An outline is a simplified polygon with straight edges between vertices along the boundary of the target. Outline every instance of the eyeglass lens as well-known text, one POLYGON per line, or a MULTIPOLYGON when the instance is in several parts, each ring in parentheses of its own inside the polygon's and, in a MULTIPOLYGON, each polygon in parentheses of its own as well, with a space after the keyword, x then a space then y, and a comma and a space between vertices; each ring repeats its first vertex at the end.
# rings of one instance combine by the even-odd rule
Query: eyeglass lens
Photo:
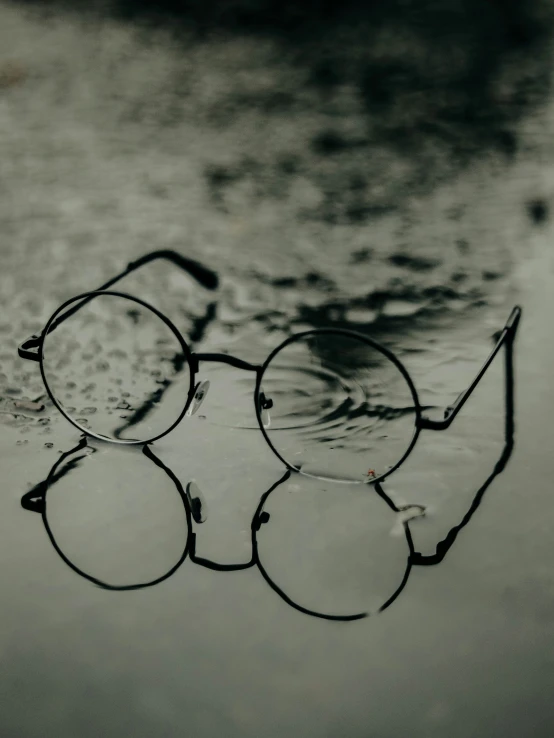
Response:
POLYGON ((405 377, 391 359, 371 343, 345 332, 311 332, 285 344, 271 360, 263 373, 258 400, 261 423, 268 439, 281 458, 291 466, 311 476, 346 481, 370 481, 382 475, 402 458, 414 437, 416 412, 412 392, 405 377))
POLYGON ((110 440, 127 441, 147 441, 163 433, 176 422, 186 405, 190 383, 190 368, 178 338, 166 323, 151 310, 130 299, 118 296, 102 294, 92 298, 45 336, 43 348, 43 368, 48 387, 64 413, 82 430, 110 440))

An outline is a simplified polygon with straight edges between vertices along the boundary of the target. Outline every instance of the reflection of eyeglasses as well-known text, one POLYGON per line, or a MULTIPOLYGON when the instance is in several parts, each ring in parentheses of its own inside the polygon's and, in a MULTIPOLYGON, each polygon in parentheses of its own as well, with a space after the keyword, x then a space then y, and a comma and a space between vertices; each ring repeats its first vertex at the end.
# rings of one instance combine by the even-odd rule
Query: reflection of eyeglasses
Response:
POLYGON ((422 429, 443 430, 449 427, 504 344, 513 342, 522 309, 515 306, 492 351, 470 385, 444 413, 442 420, 425 417, 413 382, 406 368, 394 353, 371 338, 354 331, 336 328, 312 329, 286 338, 259 366, 223 353, 194 353, 169 318, 139 298, 107 289, 134 269, 157 258, 166 258, 185 270, 208 290, 217 287, 217 275, 199 264, 167 250, 142 257, 96 291, 83 293, 66 301, 51 317, 40 335, 29 338, 18 348, 20 357, 39 362, 42 378, 52 402, 73 425, 90 436, 120 444, 146 444, 163 437, 178 425, 186 415, 196 413, 207 395, 209 383, 198 378, 202 362, 220 362, 255 374, 254 407, 259 428, 271 449, 289 469, 317 478, 371 484, 384 479, 409 456, 422 429))
MULTIPOLYGON (((270 516, 263 508, 269 496, 292 476, 288 469, 260 498, 251 523, 252 554, 249 560, 239 564, 221 564, 197 555, 192 521, 202 522, 201 500, 195 497, 196 485, 190 483, 185 487, 147 444, 122 461, 127 483, 122 485, 116 473, 109 484, 97 480, 108 472, 109 479, 115 470, 110 463, 110 455, 103 457, 94 469, 96 451, 83 435, 77 446, 59 457, 45 480, 23 495, 21 502, 24 509, 39 513, 52 546, 64 562, 80 576, 106 590, 123 591, 142 589, 156 585, 172 576, 188 557, 192 563, 212 570, 226 572, 258 568, 266 582, 290 605, 301 612, 326 619, 348 621, 366 617, 367 613, 336 615, 311 610, 295 602, 276 585, 264 565, 265 551, 260 552, 258 542, 259 530, 268 523, 270 516), (118 556, 110 558, 110 537, 117 542, 118 556), (128 522, 137 513, 132 536, 128 535, 128 522), (139 491, 133 483, 135 476, 143 482, 139 491), (121 500, 122 487, 126 487, 130 497, 121 500), (107 492, 104 504, 98 505, 98 496, 107 492), (140 534, 140 525, 145 525, 146 536, 140 534), (112 506, 108 517, 104 508, 112 506), (164 535, 155 536, 161 528, 164 535)), ((406 568, 405 556, 401 568, 406 568)), ((373 496, 363 495, 365 500, 373 496)))

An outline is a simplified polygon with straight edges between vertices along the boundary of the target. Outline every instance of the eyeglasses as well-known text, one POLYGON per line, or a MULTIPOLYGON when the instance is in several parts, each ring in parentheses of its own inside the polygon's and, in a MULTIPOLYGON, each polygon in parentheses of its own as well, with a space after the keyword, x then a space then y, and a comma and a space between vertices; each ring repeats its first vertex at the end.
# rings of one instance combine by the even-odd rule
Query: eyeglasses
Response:
POLYGON ((469 524, 493 481, 506 468, 514 447, 514 380, 512 342, 505 343, 505 384, 504 442, 494 467, 476 491, 464 516, 436 546, 434 555, 416 552, 410 526, 411 520, 425 513, 422 505, 397 505, 378 481, 373 486, 376 495, 358 494, 351 486, 345 499, 334 485, 304 478, 301 486, 289 469, 261 495, 251 522, 251 557, 241 563, 221 563, 197 555, 197 535, 192 524, 206 521, 206 508, 198 485, 191 481, 185 486, 148 444, 141 449, 90 445, 86 436, 56 460, 46 479, 24 494, 21 501, 23 508, 40 514, 49 540, 59 556, 76 574, 107 590, 135 590, 153 586, 171 577, 188 557, 192 563, 215 571, 226 572, 257 568, 268 585, 290 606, 307 615, 334 621, 354 621, 389 608, 403 592, 414 566, 440 565, 464 528, 469 524), (381 502, 397 517, 398 546, 385 527, 381 502), (372 556, 368 543, 379 554, 372 556))
POLYGON ((503 346, 512 346, 522 309, 514 307, 493 348, 470 385, 437 420, 425 416, 410 374, 394 352, 360 332, 331 327, 309 330, 290 336, 274 349, 262 364, 254 364, 223 353, 195 353, 170 319, 143 299, 108 289, 132 271, 157 259, 165 259, 182 269, 209 291, 218 287, 218 276, 206 267, 175 252, 164 250, 144 255, 95 291, 82 293, 64 302, 49 319, 42 332, 27 339, 18 347, 21 358, 39 362, 44 387, 56 408, 80 431, 98 439, 119 444, 149 444, 168 434, 187 417, 199 411, 211 384, 199 376, 203 364, 216 361, 251 373, 254 377, 253 401, 257 424, 270 449, 291 470, 319 479, 372 484, 382 481, 406 460, 424 429, 439 431, 448 429, 503 346))

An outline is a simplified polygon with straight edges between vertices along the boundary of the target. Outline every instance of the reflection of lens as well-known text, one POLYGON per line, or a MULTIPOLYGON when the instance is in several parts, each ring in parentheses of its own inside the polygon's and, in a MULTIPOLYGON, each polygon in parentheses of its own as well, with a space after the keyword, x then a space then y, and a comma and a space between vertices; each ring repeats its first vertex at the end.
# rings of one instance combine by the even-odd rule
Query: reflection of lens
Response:
POLYGON ((271 356, 262 374, 260 385, 263 389, 263 398, 258 394, 258 410, 266 436, 276 452, 289 466, 311 476, 344 481, 371 481, 385 474, 401 460, 411 447, 415 432, 415 421, 419 406, 413 385, 392 357, 376 344, 350 332, 323 329, 298 335, 283 345, 271 356))
POLYGON ((105 446, 92 454, 93 449, 86 446, 64 456, 51 475, 45 498, 45 520, 51 540, 66 562, 84 576, 112 588, 146 586, 170 574, 184 558, 188 534, 185 503, 171 477, 136 447, 105 446))
MULTIPOLYGON (((56 325, 55 317, 49 324, 52 328, 45 334, 42 355, 42 365, 45 383, 60 409, 80 429, 97 436, 122 442, 143 442, 154 439, 168 430, 179 420, 185 408, 191 383, 188 349, 176 331, 151 309, 132 298, 110 293, 99 293, 81 305, 77 311, 56 325)), ((61 309, 62 317, 68 309, 67 305, 61 309)))
POLYGON ((312 479, 299 475, 293 475, 269 495, 263 506, 266 517, 256 534, 258 555, 263 572, 277 590, 296 605, 320 616, 345 617, 377 612, 395 592, 403 581, 408 563, 409 548, 405 536, 391 535, 398 517, 371 488, 312 479))

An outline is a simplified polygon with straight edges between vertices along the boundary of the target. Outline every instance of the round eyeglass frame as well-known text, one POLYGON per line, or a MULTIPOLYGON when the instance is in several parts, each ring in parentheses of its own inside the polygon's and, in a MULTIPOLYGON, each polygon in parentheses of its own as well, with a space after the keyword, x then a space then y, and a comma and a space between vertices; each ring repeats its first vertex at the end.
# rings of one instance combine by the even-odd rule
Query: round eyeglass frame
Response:
POLYGON ((332 328, 317 328, 294 334, 284 341, 272 351, 262 365, 257 377, 255 392, 255 408, 257 421, 266 441, 274 453, 288 469, 309 477, 337 483, 356 484, 371 484, 383 480, 398 468, 407 458, 416 444, 421 428, 421 407, 415 386, 406 368, 394 353, 376 341, 359 332, 348 329, 332 328), (384 473, 366 480, 344 480, 309 474, 296 467, 289 462, 279 453, 270 439, 263 424, 259 399, 264 374, 273 359, 284 348, 294 342, 313 335, 340 335, 359 340, 384 355, 399 371, 408 385, 414 404, 414 432, 405 452, 396 463, 388 468, 384 473))
POLYGON ((44 483, 43 501, 40 512, 45 530, 53 548, 67 566, 83 578, 104 589, 112 591, 127 591, 143 589, 159 584, 173 575, 185 561, 190 551, 190 533, 192 529, 191 515, 186 495, 175 476, 163 465, 158 464, 174 483, 185 512, 186 522, 186 536, 183 550, 176 562, 163 573, 152 579, 136 583, 115 585, 103 580, 89 573, 73 562, 60 546, 53 531, 48 515, 48 493, 53 480, 55 480, 59 468, 74 454, 87 448, 86 438, 82 438, 78 446, 60 456, 50 471, 44 483))
POLYGON ((195 389, 193 365, 191 358, 191 352, 182 335, 170 319, 154 307, 140 298, 122 292, 103 290, 83 293, 67 300, 53 314, 46 325, 41 335, 38 349, 40 370, 45 387, 52 402, 64 417, 75 427, 83 433, 99 440, 122 445, 142 445, 151 443, 166 435, 178 425, 184 417, 193 398, 195 389), (179 343, 187 362, 190 378, 187 399, 182 411, 174 422, 165 431, 145 440, 109 438, 82 426, 67 413, 56 398, 49 385, 44 368, 44 342, 50 328, 62 311, 79 300, 90 301, 95 297, 104 295, 118 297, 135 302, 155 314, 171 331, 179 343))
MULTIPOLYGON (((353 484, 371 484, 382 481, 398 468, 407 458, 416 444, 421 428, 422 410, 416 388, 407 369, 393 352, 373 339, 357 331, 339 328, 326 327, 313 329, 294 334, 290 336, 273 349, 261 366, 245 365, 256 371, 256 380, 254 392, 254 407, 258 425, 269 447, 286 468, 309 477, 335 482, 353 484), (263 424, 259 399, 264 374, 272 361, 286 346, 312 335, 343 335, 362 342, 379 352, 395 366, 406 381, 412 397, 415 417, 414 432, 406 450, 397 462, 380 475, 363 480, 339 480, 309 474, 291 464, 279 453, 270 439, 263 424)), ((98 290, 79 294, 67 300, 52 314, 41 334, 38 348, 40 372, 49 397, 54 405, 67 420, 81 432, 102 441, 123 445, 150 444, 171 432, 184 418, 193 399, 196 386, 195 381, 197 361, 192 360, 194 355, 180 332, 170 319, 156 308, 138 297, 117 291, 107 290, 98 290), (79 300, 87 302, 98 296, 108 295, 129 300, 149 310, 169 328, 176 338, 186 359, 189 370, 189 387, 186 401, 182 410, 177 418, 165 431, 145 440, 109 438, 82 426, 65 411, 56 398, 49 385, 44 368, 44 342, 53 324, 63 311, 79 300)))

